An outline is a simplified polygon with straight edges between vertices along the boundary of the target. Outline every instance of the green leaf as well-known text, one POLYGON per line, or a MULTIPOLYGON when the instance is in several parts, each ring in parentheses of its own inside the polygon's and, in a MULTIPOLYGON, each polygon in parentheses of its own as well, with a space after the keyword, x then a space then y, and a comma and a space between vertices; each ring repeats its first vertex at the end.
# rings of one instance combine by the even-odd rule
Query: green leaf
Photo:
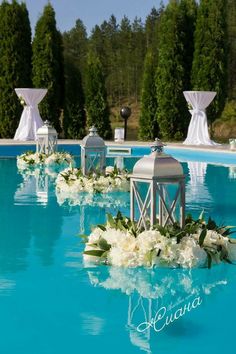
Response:
POLYGON ((199 243, 200 247, 202 247, 204 242, 204 240, 207 234, 207 230, 205 227, 201 232, 200 236, 199 237, 199 243))
POLYGON ((210 230, 215 230, 217 226, 214 220, 213 220, 209 217, 207 225, 207 229, 210 230))
POLYGON ((82 252, 86 255, 88 255, 98 257, 102 257, 102 255, 103 255, 105 251, 103 250, 89 250, 82 252))
POLYGON ((212 257, 210 253, 207 253, 207 265, 208 269, 210 269, 212 264, 212 257))
POLYGON ((102 238, 98 241, 98 245, 102 250, 106 251, 110 250, 111 246, 104 238, 102 238))
POLYGON ((96 226, 102 230, 102 231, 106 231, 106 227, 103 225, 99 224, 96 226))
POLYGON ((199 216, 199 220, 202 220, 203 222, 204 218, 204 209, 203 209, 199 216))
POLYGON ((116 228, 116 225, 112 215, 108 213, 107 216, 108 222, 110 226, 110 227, 115 228, 116 228))

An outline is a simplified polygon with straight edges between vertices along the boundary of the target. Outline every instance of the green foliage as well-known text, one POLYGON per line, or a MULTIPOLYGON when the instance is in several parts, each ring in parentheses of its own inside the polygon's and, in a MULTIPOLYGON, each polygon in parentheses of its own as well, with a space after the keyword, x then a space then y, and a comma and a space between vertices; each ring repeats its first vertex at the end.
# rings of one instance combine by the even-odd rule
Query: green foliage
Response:
MULTIPOLYGON (((207 231, 211 230, 215 232, 218 237, 226 238, 229 243, 236 243, 236 240, 228 237, 232 232, 231 230, 232 226, 218 226, 210 217, 207 222, 204 219, 202 212, 198 219, 194 220, 191 215, 186 216, 185 225, 182 229, 178 223, 171 224, 164 227, 157 224, 151 229, 159 231, 161 235, 167 238, 176 238, 177 243, 181 243, 182 238, 197 236, 196 240, 198 239, 198 245, 206 252, 207 258, 207 267, 210 268, 213 261, 218 264, 221 261, 231 263, 227 248, 223 242, 218 243, 213 241, 205 243, 205 239, 207 235, 207 231)), ((137 222, 132 221, 118 212, 114 218, 111 214, 107 214, 107 222, 103 225, 96 225, 104 232, 111 228, 117 230, 129 233, 136 238, 136 237, 145 230, 139 228, 137 222)), ((107 257, 112 246, 101 236, 95 243, 89 243, 89 239, 85 239, 88 246, 95 248, 90 250, 84 251, 84 254, 99 257, 108 265, 108 261, 107 257)), ((149 252, 159 257, 162 251, 155 248, 149 252)), ((83 243, 86 236, 82 235, 83 243)))
POLYGON ((95 125, 97 129, 100 136, 106 139, 110 139, 112 135, 111 127, 109 117, 109 108, 107 100, 107 94, 105 86, 105 81, 100 60, 94 53, 89 53, 88 57, 86 79, 86 108, 88 117, 87 118, 87 124, 90 128, 90 126, 95 125))
POLYGON ((226 0, 201 0, 199 7, 197 17, 195 37, 195 46, 192 70, 192 80, 193 90, 217 91, 216 97, 209 107, 208 112, 208 118, 212 123, 220 114, 224 106, 227 91, 226 86, 227 82, 226 77, 227 72, 226 67, 226 62, 227 58, 226 53, 227 40, 226 21, 226 0))
POLYGON ((63 121, 63 128, 65 137, 74 139, 81 138, 85 135, 86 119, 85 108, 84 110, 85 103, 83 79, 81 73, 85 74, 88 41, 85 26, 81 20, 77 20, 75 26, 70 31, 63 33, 64 55, 65 85, 65 105, 63 121))
POLYGON ((156 78, 157 96, 157 118, 163 139, 174 139, 178 140, 183 138, 186 134, 187 128, 189 121, 189 116, 183 94, 183 91, 189 89, 189 80, 193 51, 192 43, 193 39, 194 23, 196 8, 196 4, 194 0, 182 0, 179 2, 170 2, 165 11, 161 17, 160 30, 160 37, 158 62, 156 78))
POLYGON ((146 46, 147 49, 156 52, 158 51, 159 41, 159 34, 160 18, 164 11, 164 6, 165 5, 161 4, 159 9, 157 10, 154 6, 151 10, 150 14, 146 17, 145 26, 146 46))
MULTIPOLYGON (((71 68, 72 71, 77 70, 82 74, 85 73, 86 64, 88 48, 88 41, 86 29, 82 21, 78 18, 74 27, 69 31, 63 33, 63 42, 65 62, 64 64, 65 68, 65 77, 69 73, 72 62, 74 67, 71 68), (70 58, 69 62, 68 63, 67 58, 70 58)), ((83 83, 83 78, 83 74, 82 77, 82 81, 83 83)))
POLYGON ((72 58, 65 54, 65 104, 63 124, 64 132, 66 138, 70 138, 75 139, 83 138, 85 134, 86 119, 85 108, 84 110, 85 103, 85 99, 83 90, 82 83, 81 75, 79 69, 75 65, 72 58))
POLYGON ((95 26, 92 32, 89 42, 90 48, 99 58, 101 62, 106 81, 106 86, 110 103, 121 105, 123 100, 134 98, 137 102, 139 98, 146 46, 145 35, 145 30, 141 20, 137 16, 131 24, 130 20, 124 15, 119 25, 114 15, 112 15, 108 21, 104 21, 100 26, 95 26))
POLYGON ((225 106, 220 118, 223 121, 231 121, 235 123, 236 121, 236 101, 232 100, 226 102, 225 106))
POLYGON ((227 25, 228 47, 228 51, 227 70, 228 88, 227 86, 228 98, 230 100, 236 99, 236 4, 235 0, 227 0, 227 5, 226 9, 227 13, 227 25))
POLYGON ((156 118, 157 105, 156 90, 155 82, 154 77, 155 79, 156 65, 156 59, 152 51, 148 51, 146 55, 145 63, 144 68, 143 83, 141 97, 141 113, 139 119, 139 138, 143 140, 151 140, 157 137, 159 132, 158 125, 156 118))
POLYGON ((20 4, 16 1, 12 1, 11 4, 5 1, 4 0, 0 6, 0 90, 0 137, 5 138, 11 138, 13 137, 19 121, 22 110, 19 100, 13 90, 18 87, 31 87, 31 32, 27 8, 25 4, 20 4))
POLYGON ((60 32, 56 29, 55 13, 50 3, 45 6, 42 15, 37 22, 35 30, 35 35, 32 46, 33 50, 33 58, 32 62, 33 66, 32 70, 33 74, 33 83, 35 87, 43 87, 48 89, 47 94, 40 105, 40 112, 43 119, 50 121, 58 132, 61 132, 60 120, 61 110, 63 109, 64 89, 64 74, 63 53, 62 38, 60 32))

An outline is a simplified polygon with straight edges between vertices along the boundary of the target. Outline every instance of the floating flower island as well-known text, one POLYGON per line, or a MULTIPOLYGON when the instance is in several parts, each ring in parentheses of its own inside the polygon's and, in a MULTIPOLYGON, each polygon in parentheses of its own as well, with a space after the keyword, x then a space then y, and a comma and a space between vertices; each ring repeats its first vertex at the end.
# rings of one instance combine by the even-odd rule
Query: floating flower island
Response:
POLYGON ((28 151, 18 156, 17 157, 17 165, 18 169, 23 170, 31 167, 49 167, 47 166, 55 167, 62 166, 64 169, 66 165, 69 166, 74 164, 74 160, 70 153, 62 152, 54 152, 50 154, 40 153, 29 151, 28 151))
POLYGON ((86 244, 84 254, 84 261, 99 264, 106 264, 121 267, 138 267, 142 266, 146 267, 163 266, 175 268, 180 267, 185 268, 202 267, 206 267, 210 268, 212 264, 217 264, 221 262, 225 262, 232 263, 236 258, 236 240, 229 237, 231 233, 230 227, 224 226, 217 226, 215 222, 209 218, 208 222, 205 222, 201 214, 198 220, 194 220, 191 216, 187 216, 184 228, 180 228, 178 224, 169 225, 165 227, 157 225, 148 230, 138 229, 136 223, 118 213, 116 217, 109 215, 106 224, 97 226, 88 237, 82 236, 85 240, 86 244))
POLYGON ((62 204, 67 201, 71 205, 84 205, 89 204, 101 206, 116 204, 116 199, 114 196, 113 192, 119 193, 121 198, 118 198, 118 206, 122 206, 127 205, 129 198, 129 194, 123 192, 128 192, 130 187, 129 179, 127 171, 122 171, 112 166, 106 168, 106 174, 91 173, 87 176, 83 175, 82 170, 78 168, 67 168, 59 174, 56 180, 56 193, 59 204, 62 204), (120 200, 123 199, 123 202, 120 200))

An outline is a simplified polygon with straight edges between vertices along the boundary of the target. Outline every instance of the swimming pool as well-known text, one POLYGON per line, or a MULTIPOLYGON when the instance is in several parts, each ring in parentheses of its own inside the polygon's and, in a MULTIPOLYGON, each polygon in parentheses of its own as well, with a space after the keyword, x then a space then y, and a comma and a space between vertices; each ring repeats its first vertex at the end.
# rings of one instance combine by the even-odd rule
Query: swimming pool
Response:
MULTIPOLYGON (((1 332, 0 352, 4 354, 22 353, 26 354, 103 353, 122 353, 183 354, 232 352, 234 345, 234 324, 236 316, 235 302, 236 288, 236 268, 232 265, 222 265, 208 269, 182 270, 160 269, 151 270, 139 269, 126 270, 103 267, 86 268, 83 264, 81 253, 83 247, 77 235, 81 233, 89 233, 90 225, 104 222, 107 212, 116 213, 116 205, 107 207, 58 205, 55 193, 53 177, 47 176, 22 176, 17 171, 15 159, 0 159, 0 196, 1 200, 0 219, 1 225, 0 248, 0 328, 1 332)), ((194 161, 190 156, 182 155, 184 170, 187 176, 186 194, 187 198, 187 211, 197 216, 203 209, 220 223, 236 225, 236 166, 227 161, 228 166, 218 165, 204 161, 194 161)), ((130 170, 137 159, 127 157, 125 164, 130 170)), ((122 210, 128 214, 128 207, 123 205, 122 210)), ((113 159, 109 157, 107 165, 113 163, 113 159)))

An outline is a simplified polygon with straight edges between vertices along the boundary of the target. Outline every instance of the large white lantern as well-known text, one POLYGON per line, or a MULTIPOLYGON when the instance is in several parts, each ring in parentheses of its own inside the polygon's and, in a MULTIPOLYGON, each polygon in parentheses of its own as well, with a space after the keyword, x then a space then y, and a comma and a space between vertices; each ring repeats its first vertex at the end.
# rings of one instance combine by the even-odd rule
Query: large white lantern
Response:
POLYGON ((185 219, 185 178, 181 164, 177 160, 163 152, 163 143, 158 138, 151 146, 152 154, 142 157, 134 166, 133 173, 130 177, 131 189, 131 220, 137 220, 139 228, 147 229, 158 223, 162 226, 164 226, 178 222, 183 228, 185 219))
POLYGON ((103 139, 97 134, 97 130, 93 125, 89 130, 89 134, 82 140, 81 147, 81 166, 83 174, 87 175, 92 172, 99 173, 105 173, 106 161, 106 146, 103 139))
POLYGON ((56 130, 52 127, 48 121, 45 121, 43 126, 38 129, 36 135, 37 140, 36 149, 37 153, 41 153, 50 154, 56 151, 57 149, 57 134, 56 130))

